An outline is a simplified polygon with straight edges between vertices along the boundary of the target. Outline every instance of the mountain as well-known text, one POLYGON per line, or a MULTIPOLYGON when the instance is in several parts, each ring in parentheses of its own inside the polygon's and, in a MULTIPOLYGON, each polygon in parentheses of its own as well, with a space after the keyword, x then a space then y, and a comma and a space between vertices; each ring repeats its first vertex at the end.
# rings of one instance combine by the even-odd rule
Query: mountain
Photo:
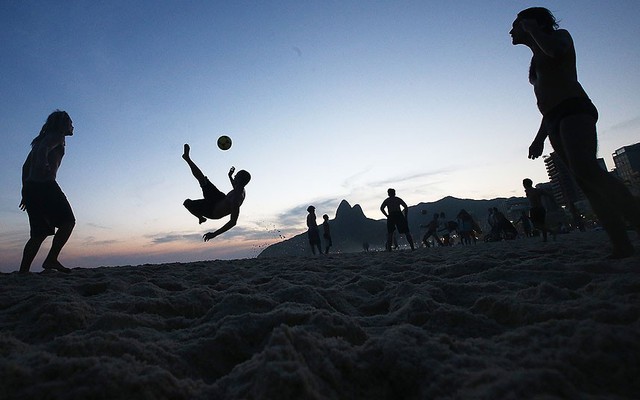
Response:
MULTIPOLYGON (((342 200, 337 208, 335 219, 329 221, 333 245, 330 252, 341 252, 345 253, 363 251, 363 243, 367 242, 372 249, 384 249, 386 238, 386 218, 376 220, 366 217, 360 205, 351 206, 348 201, 342 200)), ((444 212, 447 220, 455 220, 458 213, 461 209, 467 210, 476 220, 484 230, 489 208, 495 207, 504 210, 507 199, 499 198, 488 200, 482 200, 462 199, 449 196, 435 202, 421 203, 409 207, 409 227, 417 247, 425 231, 420 225, 424 225, 432 219, 434 213, 444 212)), ((306 231, 291 238, 272 245, 263 250, 257 257, 294 256, 299 256, 311 254, 306 231)), ((402 237, 400 244, 406 243, 402 237)), ((324 250, 324 238, 321 244, 324 250)))

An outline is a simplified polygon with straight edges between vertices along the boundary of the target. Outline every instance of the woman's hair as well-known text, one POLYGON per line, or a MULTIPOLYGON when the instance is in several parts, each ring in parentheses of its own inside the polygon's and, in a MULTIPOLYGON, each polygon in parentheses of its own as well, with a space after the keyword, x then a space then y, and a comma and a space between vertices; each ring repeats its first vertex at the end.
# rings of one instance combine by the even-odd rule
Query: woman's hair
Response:
POLYGON ((533 7, 526 9, 517 14, 517 19, 535 19, 542 28, 546 31, 552 31, 558 28, 559 26, 556 19, 553 15, 548 9, 541 7, 533 7))
POLYGON ((59 110, 56 110, 49 115, 39 134, 31 143, 32 146, 38 142, 45 136, 50 133, 58 133, 63 132, 67 129, 69 121, 71 120, 67 112, 59 110))

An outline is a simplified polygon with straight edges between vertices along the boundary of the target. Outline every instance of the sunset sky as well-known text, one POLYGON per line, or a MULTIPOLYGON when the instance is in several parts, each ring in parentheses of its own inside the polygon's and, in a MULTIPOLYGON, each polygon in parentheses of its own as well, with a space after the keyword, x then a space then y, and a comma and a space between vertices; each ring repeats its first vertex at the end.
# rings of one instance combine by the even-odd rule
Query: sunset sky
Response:
MULTIPOLYGON (((48 114, 58 108, 68 111, 74 121, 75 135, 67 139, 66 154, 57 177, 76 214, 77 226, 60 260, 69 267, 83 267, 253 257, 266 245, 305 231, 306 206, 312 204, 332 218, 341 199, 361 205, 369 218, 383 218, 378 209, 390 186, 410 205, 448 196, 482 199, 523 195, 521 179, 529 176, 535 183, 548 180, 542 159, 527 160, 527 150, 540 122, 531 85, 526 81, 531 53, 525 46, 513 46, 508 32, 518 11, 531 6, 547 6, 573 36, 577 51, 579 79, 599 110, 599 154, 612 169, 611 152, 640 140, 640 1, 537 1, 296 1, 0 1, 0 131, 0 271, 16 271, 29 230, 27 214, 19 210, 22 162, 48 114), (210 242, 202 243, 202 235, 223 225, 227 220, 209 221, 202 225, 181 206, 184 199, 202 197, 199 187, 181 157, 184 142, 192 146, 192 158, 222 191, 231 190, 226 174, 232 165, 253 174, 237 227, 210 242), (216 138, 224 133, 234 140, 230 151, 217 150, 216 138)), ((47 240, 31 269, 37 272, 51 242, 47 240)))

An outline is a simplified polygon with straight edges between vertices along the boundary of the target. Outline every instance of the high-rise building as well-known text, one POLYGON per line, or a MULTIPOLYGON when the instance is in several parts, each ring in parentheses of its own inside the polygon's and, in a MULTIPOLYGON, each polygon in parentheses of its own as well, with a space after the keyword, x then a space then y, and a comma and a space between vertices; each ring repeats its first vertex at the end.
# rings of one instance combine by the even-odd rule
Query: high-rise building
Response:
POLYGON ((573 178, 568 169, 557 153, 553 152, 544 159, 545 165, 550 182, 553 194, 557 204, 563 206, 567 207, 571 204, 585 200, 585 197, 573 178))
POLYGON ((640 142, 633 145, 623 147, 615 151, 612 156, 616 167, 616 171, 619 177, 632 191, 636 193, 640 192, 640 142))
MULTIPOLYGON (((569 171, 565 164, 557 153, 553 152, 544 159, 545 165, 550 182, 553 194, 557 204, 571 209, 575 206, 582 211, 587 211, 591 208, 588 200, 569 171)), ((597 159, 599 165, 603 170, 607 171, 606 162, 601 158, 597 159)))

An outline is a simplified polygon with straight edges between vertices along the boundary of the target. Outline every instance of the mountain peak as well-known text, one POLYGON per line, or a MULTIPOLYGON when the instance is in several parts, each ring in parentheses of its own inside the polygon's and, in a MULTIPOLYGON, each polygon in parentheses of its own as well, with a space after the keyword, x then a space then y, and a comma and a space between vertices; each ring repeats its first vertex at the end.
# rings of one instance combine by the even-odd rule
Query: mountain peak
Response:
POLYGON ((337 209, 335 218, 336 220, 341 219, 346 219, 350 220, 357 219, 362 219, 366 218, 362 209, 358 204, 352 207, 347 200, 342 200, 339 205, 337 209))

